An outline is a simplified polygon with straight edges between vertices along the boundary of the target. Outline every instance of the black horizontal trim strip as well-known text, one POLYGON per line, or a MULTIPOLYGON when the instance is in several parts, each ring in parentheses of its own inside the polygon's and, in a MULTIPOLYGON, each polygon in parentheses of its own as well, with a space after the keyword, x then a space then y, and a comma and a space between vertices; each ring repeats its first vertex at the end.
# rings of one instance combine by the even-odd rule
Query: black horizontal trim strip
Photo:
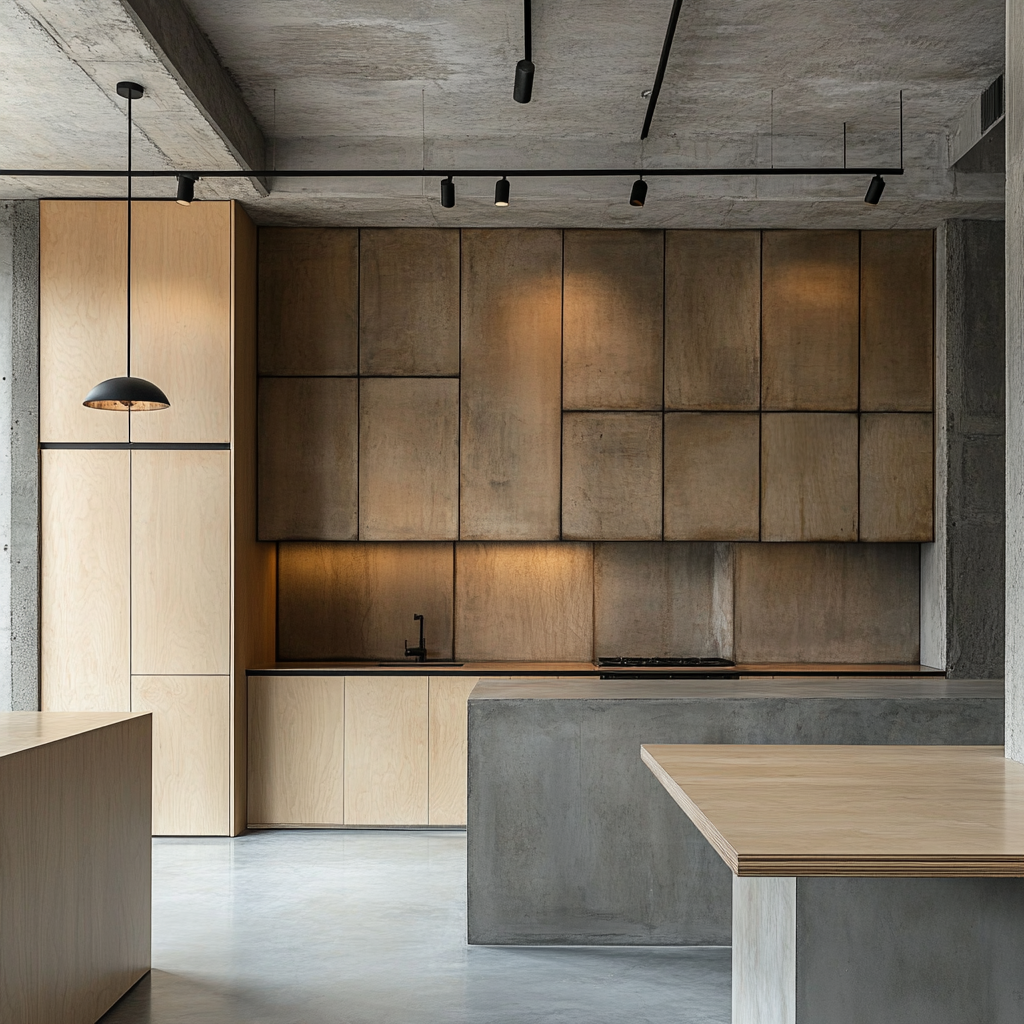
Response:
POLYGON ((40 442, 39 449, 73 450, 230 450, 230 443, 182 443, 170 442, 166 443, 156 442, 40 442))

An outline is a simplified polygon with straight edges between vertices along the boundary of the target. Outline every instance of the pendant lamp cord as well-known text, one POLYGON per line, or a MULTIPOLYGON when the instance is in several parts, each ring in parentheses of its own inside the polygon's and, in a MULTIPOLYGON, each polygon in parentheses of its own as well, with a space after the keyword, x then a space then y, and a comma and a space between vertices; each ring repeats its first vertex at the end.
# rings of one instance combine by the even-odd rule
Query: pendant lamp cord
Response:
POLYGON ((128 103, 127 178, 127 330, 126 334, 127 338, 127 376, 131 378, 131 315, 132 311, 131 296, 131 261, 132 251, 131 247, 132 231, 132 97, 129 89, 128 103))

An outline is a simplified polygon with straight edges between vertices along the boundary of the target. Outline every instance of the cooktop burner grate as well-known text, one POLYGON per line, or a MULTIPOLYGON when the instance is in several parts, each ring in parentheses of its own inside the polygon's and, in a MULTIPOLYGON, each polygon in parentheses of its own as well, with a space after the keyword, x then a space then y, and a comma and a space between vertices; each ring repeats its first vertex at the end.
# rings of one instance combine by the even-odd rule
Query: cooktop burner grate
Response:
POLYGON ((612 657, 608 658, 599 658, 598 663, 599 667, 640 667, 663 668, 701 667, 734 667, 734 662, 726 659, 711 657, 686 657, 678 658, 656 657, 612 657))

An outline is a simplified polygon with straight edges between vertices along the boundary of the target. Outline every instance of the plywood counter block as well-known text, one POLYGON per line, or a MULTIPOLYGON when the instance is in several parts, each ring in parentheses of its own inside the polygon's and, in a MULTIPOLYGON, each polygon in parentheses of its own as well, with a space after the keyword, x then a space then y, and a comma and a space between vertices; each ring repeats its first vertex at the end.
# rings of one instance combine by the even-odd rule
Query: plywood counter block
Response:
POLYGON ((358 384, 354 378, 262 378, 259 385, 258 440, 259 537, 263 540, 356 540, 358 535, 357 463, 358 455, 358 384))
POLYGON ((457 376, 459 371, 460 232, 456 229, 419 229, 379 228, 360 231, 359 344, 360 373, 371 376, 457 376))
POLYGON ((462 244, 462 312, 460 537, 465 540, 554 540, 560 536, 562 236, 558 230, 464 230, 462 244))
POLYGON ((861 310, 860 381, 861 409, 869 411, 931 411, 933 407, 933 231, 893 231, 865 231, 861 233, 861 310))
POLYGON ((858 422, 856 414, 816 413, 764 413, 761 427, 761 540, 766 541, 856 541, 858 536, 858 422))
POLYGON ((249 679, 248 708, 248 825, 337 826, 344 824, 344 677, 253 677, 249 679))
POLYGON ((860 421, 860 539, 864 541, 931 541, 933 536, 933 418, 929 413, 862 414, 860 421))
POLYGON ((767 231, 763 233, 762 296, 762 406, 764 410, 856 411, 858 404, 859 240, 857 231, 807 231, 767 231))
POLYGON ((40 203, 40 280, 39 305, 40 349, 39 434, 42 442, 128 441, 128 416, 84 408, 81 402, 99 381, 125 374, 127 314, 126 291, 126 254, 127 214, 124 202, 44 201, 40 203))
POLYGON ((693 541, 755 541, 759 539, 760 521, 760 418, 757 413, 667 413, 664 424, 664 540, 693 541))
POLYGON ((418 639, 418 627, 412 617, 415 613, 425 614, 425 634, 429 658, 452 658, 454 563, 452 543, 354 543, 344 544, 282 543, 279 547, 278 655, 283 660, 403 659, 405 639, 418 639))
POLYGON ((429 759, 428 754, 428 679, 423 676, 391 677, 345 677, 345 758, 344 781, 345 823, 351 825, 422 825, 428 822, 429 759))
POLYGON ((593 654, 593 552, 591 544, 555 543, 461 543, 456 546, 456 660, 463 661, 591 661, 593 654))
POLYGON ((915 544, 743 544, 735 546, 735 660, 743 664, 792 662, 846 664, 916 664, 919 660, 920 550, 915 544))
POLYGON ((564 238, 563 408, 573 410, 650 410, 663 408, 664 276, 664 235, 659 231, 566 230, 564 238))
POLYGON ((157 383, 169 398, 171 407, 156 414, 131 415, 131 440, 150 442, 227 442, 231 440, 231 404, 232 216, 247 217, 243 210, 232 211, 231 202, 196 202, 186 208, 170 202, 139 202, 133 204, 132 349, 132 373, 157 383))
POLYGON ((130 455, 129 451, 43 450, 42 454, 41 527, 41 707, 45 711, 101 711, 124 712, 130 711, 130 455))
POLYGON ((595 545, 594 628, 594 652, 596 657, 638 655, 667 657, 676 656, 732 657, 733 582, 732 553, 730 544, 690 543, 600 543, 595 545))
POLYGON ((380 378, 360 380, 359 493, 359 534, 361 541, 454 540, 458 534, 459 381, 455 379, 380 378))
POLYGON ((478 681, 478 677, 432 676, 429 681, 429 825, 465 826, 467 817, 468 697, 478 681))
POLYGON ((132 672, 137 675, 223 675, 230 671, 231 574, 230 565, 231 550, 230 453, 226 451, 176 451, 144 450, 132 452, 132 672))
POLYGON ((658 413, 564 413, 563 425, 562 532, 566 540, 660 540, 662 535, 662 415, 658 413))
POLYGON ((761 280, 761 234, 757 231, 683 231, 666 231, 665 262, 665 408, 684 410, 758 410, 760 405, 761 280))
POLYGON ((358 371, 358 229, 341 228, 262 228, 259 233, 259 373, 266 375, 355 375, 358 371))
POLYGON ((229 765, 230 703, 229 676, 132 676, 132 711, 153 713, 153 834, 158 835, 226 835, 230 833, 229 810, 229 765))

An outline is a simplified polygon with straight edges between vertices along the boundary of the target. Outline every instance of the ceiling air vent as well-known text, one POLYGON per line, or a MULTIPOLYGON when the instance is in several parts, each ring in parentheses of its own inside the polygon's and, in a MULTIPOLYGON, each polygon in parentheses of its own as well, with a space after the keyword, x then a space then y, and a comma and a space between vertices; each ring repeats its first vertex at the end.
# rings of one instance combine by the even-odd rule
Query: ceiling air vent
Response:
POLYGON ((981 128, 983 134, 1004 114, 1004 102, 1003 77, 1001 74, 981 95, 981 128))

